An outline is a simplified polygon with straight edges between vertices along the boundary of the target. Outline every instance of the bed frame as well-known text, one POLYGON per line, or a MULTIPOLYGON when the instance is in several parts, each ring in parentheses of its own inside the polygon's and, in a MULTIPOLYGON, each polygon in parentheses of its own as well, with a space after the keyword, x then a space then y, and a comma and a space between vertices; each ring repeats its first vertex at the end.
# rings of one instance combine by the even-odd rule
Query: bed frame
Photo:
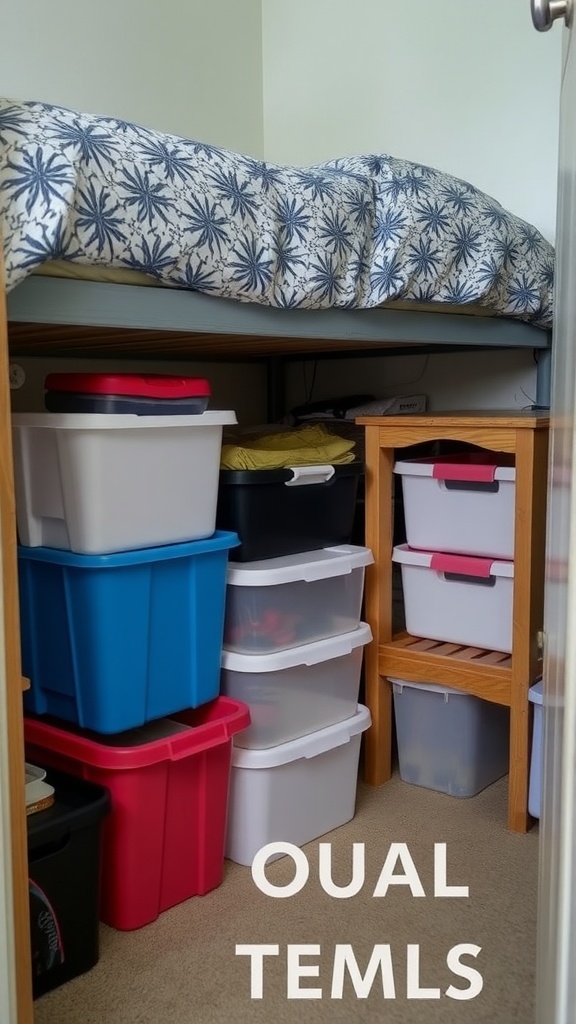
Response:
POLYGON ((174 289, 30 276, 8 295, 9 346, 12 356, 130 357, 168 359, 264 360, 268 371, 268 414, 271 421, 283 413, 282 368, 288 360, 409 354, 414 353, 517 348, 537 352, 537 407, 549 407, 551 333, 526 323, 501 317, 438 312, 416 309, 380 308, 369 310, 312 310, 271 308, 174 289))
POLYGON ((364 311, 273 309, 184 291, 31 276, 7 296, 7 314, 0 305, 0 371, 3 394, 0 448, 0 477, 5 655, 7 682, 7 706, 13 906, 16 938, 16 972, 18 1024, 32 1024, 26 847, 23 790, 22 685, 19 640, 14 499, 9 408, 8 359, 20 356, 56 356, 216 360, 227 362, 262 360, 267 366, 268 414, 272 420, 284 411, 283 367, 290 360, 484 350, 515 348, 533 350, 537 363, 537 408, 549 407, 551 333, 518 321, 495 317, 385 308, 364 311))

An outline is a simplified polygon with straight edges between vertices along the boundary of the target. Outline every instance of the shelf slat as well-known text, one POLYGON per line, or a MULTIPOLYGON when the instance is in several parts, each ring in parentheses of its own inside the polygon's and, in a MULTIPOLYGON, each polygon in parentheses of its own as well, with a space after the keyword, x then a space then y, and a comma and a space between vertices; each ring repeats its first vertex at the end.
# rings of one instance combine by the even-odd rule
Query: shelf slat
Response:
POLYGON ((384 676, 416 682, 429 683, 448 686, 505 706, 510 706, 511 698, 512 663, 510 655, 500 652, 489 651, 414 637, 404 633, 379 647, 379 671, 384 676))

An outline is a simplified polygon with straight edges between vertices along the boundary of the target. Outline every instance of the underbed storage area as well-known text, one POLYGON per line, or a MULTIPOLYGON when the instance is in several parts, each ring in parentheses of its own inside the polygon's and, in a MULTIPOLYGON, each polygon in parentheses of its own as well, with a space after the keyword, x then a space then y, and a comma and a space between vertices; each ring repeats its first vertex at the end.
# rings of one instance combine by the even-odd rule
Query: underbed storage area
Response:
POLYGON ((302 845, 354 816, 361 740, 372 719, 361 699, 363 655, 373 633, 362 619, 365 570, 374 560, 368 547, 351 543, 363 463, 298 466, 291 471, 257 468, 237 473, 220 466, 225 427, 235 425, 235 412, 212 410, 208 384, 197 379, 56 373, 47 380, 47 412, 13 415, 22 665, 31 684, 24 696, 26 760, 53 793, 50 804, 33 806, 29 815, 30 901, 36 996, 91 968, 99 959, 98 921, 125 932, 146 926, 171 906, 206 893, 225 882, 225 858, 247 865, 260 847, 278 839, 302 845), (50 935, 33 925, 48 904, 51 908, 50 935), (76 870, 78 892, 66 888, 76 870))
MULTIPOLYGON (((374 472, 349 442, 319 431, 278 431, 240 451, 226 439, 237 423, 234 411, 212 410, 209 383, 192 378, 52 374, 45 413, 13 415, 22 665, 32 684, 24 696, 26 761, 43 776, 54 799, 29 813, 30 903, 36 998, 98 962, 98 921, 124 932, 145 927, 169 908, 225 884, 225 859, 247 867, 261 848, 277 842, 303 846, 348 822, 355 814, 359 759, 381 724, 373 687, 390 687, 400 779, 456 798, 471 798, 508 772, 514 739, 509 668, 515 651, 515 592, 523 573, 516 563, 516 461, 509 454, 461 445, 431 456, 431 447, 406 444, 389 468, 398 485, 397 501, 386 506, 393 543, 386 561, 369 512, 366 537, 354 537, 359 498, 375 496, 365 488, 365 473, 374 472), (365 615, 393 574, 403 616, 403 631, 389 640, 395 671, 382 672, 383 622, 365 615), (480 685, 454 675, 459 652, 488 667, 480 685), (417 666, 428 650, 456 657, 417 674, 417 666), (77 892, 67 889, 78 856, 77 892), (49 906, 48 933, 36 924, 49 906), (401 656, 418 652, 406 672, 401 656), (322 441, 314 452, 304 439, 322 441)), ((539 816, 539 692, 535 688, 530 812, 539 816)))

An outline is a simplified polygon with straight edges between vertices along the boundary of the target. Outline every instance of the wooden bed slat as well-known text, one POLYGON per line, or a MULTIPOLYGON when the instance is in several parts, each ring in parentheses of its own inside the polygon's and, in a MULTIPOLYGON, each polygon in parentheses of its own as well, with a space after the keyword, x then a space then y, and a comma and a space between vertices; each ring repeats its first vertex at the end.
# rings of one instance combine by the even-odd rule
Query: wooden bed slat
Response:
MULTIPOLYGON (((35 356, 103 357, 120 354, 131 357, 170 358, 195 357, 205 359, 255 359, 283 355, 311 354, 336 353, 343 351, 373 352, 377 354, 384 349, 397 349, 395 342, 384 342, 377 345, 375 341, 355 342, 348 347, 344 342, 308 338, 256 337, 245 335, 224 335, 207 333, 175 332, 169 333, 151 330, 22 323, 9 323, 9 347, 12 355, 35 356)), ((421 346, 413 345, 416 351, 421 346)))

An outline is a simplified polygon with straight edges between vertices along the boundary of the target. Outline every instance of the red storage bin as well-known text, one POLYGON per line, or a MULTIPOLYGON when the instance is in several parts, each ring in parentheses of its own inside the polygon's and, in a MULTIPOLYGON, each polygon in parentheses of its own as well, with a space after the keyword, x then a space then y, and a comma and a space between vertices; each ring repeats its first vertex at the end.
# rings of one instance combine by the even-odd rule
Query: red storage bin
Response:
POLYGON ((250 725, 250 712, 245 704, 222 696, 208 704, 121 734, 104 737, 89 731, 69 727, 54 719, 29 717, 24 720, 27 757, 107 787, 111 795, 112 811, 103 824, 102 845, 100 919, 118 930, 133 930, 152 922, 161 912, 193 896, 204 894, 220 885, 223 874, 226 825, 233 735, 250 725))

